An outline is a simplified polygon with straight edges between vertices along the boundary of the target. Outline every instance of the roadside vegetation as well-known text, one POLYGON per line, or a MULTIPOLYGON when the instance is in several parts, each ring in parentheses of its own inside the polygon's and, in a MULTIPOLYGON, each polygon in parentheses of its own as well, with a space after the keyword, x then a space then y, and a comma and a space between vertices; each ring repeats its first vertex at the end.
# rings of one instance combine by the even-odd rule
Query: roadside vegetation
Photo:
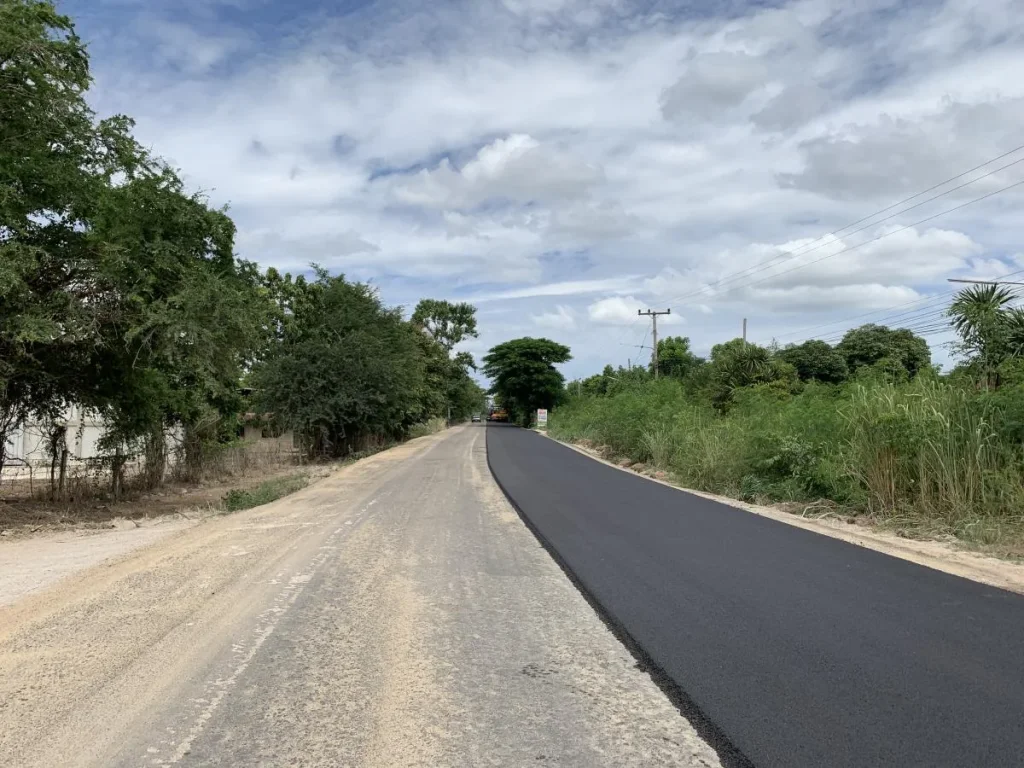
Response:
POLYGON ((82 505, 98 494, 118 499, 160 488, 167 482, 197 483, 248 462, 230 459, 246 449, 239 439, 243 424, 254 422, 275 435, 295 435, 281 461, 334 459, 373 449, 480 411, 485 397, 470 375, 475 361, 455 345, 476 335, 475 308, 426 298, 407 316, 400 307, 386 307, 374 289, 312 265, 307 274, 292 276, 239 258, 234 252, 235 226, 225 209, 213 207, 201 193, 187 189, 175 169, 132 137, 133 122, 128 116, 97 117, 88 105, 89 56, 71 21, 46 0, 0 1, 0 307, 0 493, 3 503, 26 503, 26 486, 7 452, 9 438, 28 423, 42 433, 47 465, 29 476, 28 496, 49 504, 82 505), (72 458, 76 436, 67 428, 66 415, 70 406, 99 417, 105 426, 97 457, 85 466, 72 458))
POLYGON ((223 502, 224 510, 228 512, 239 511, 270 503, 306 487, 309 483, 309 476, 304 473, 297 473, 290 476, 268 480, 251 489, 232 489, 225 496, 223 502))
POLYGON ((870 325, 849 331, 836 347, 816 340, 783 348, 763 348, 737 339, 715 346, 706 361, 691 353, 686 337, 659 341, 659 380, 647 368, 613 370, 567 385, 565 404, 552 415, 549 430, 557 438, 583 443, 665 475, 683 486, 759 503, 790 502, 783 506, 799 513, 861 518, 891 526, 909 536, 951 536, 1005 555, 1024 556, 1024 330, 1021 311, 1008 308, 1012 293, 987 285, 962 291, 951 306, 949 319, 961 339, 956 346, 963 362, 945 375, 932 368, 927 343, 909 331, 870 325))

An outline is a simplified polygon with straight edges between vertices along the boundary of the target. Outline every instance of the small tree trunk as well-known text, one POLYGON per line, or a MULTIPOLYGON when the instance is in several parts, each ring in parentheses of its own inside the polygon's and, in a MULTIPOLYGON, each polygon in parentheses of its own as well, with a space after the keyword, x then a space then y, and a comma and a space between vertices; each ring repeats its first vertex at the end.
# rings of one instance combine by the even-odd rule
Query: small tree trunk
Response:
POLYGON ((50 472, 50 496, 52 501, 57 501, 63 489, 64 474, 66 467, 66 425, 53 424, 50 428, 49 441, 48 447, 51 459, 50 472), (58 466, 60 470, 59 485, 58 484, 58 466))
POLYGON ((62 448, 61 452, 60 469, 58 490, 58 494, 61 501, 66 501, 66 481, 69 452, 65 444, 62 448))
POLYGON ((124 460, 121 447, 119 444, 115 449, 115 453, 112 462, 112 468, 111 489, 114 500, 118 500, 121 496, 123 484, 123 468, 124 460))
POLYGON ((57 451, 51 451, 51 460, 49 477, 50 483, 50 501, 57 501, 56 477, 57 455, 57 451))
POLYGON ((197 481, 201 475, 203 462, 202 451, 202 438, 194 424, 185 424, 184 431, 183 445, 184 451, 184 479, 191 482, 197 481))
POLYGON ((151 490, 160 486, 163 482, 166 466, 166 440, 162 428, 157 428, 147 438, 145 463, 146 487, 151 490))

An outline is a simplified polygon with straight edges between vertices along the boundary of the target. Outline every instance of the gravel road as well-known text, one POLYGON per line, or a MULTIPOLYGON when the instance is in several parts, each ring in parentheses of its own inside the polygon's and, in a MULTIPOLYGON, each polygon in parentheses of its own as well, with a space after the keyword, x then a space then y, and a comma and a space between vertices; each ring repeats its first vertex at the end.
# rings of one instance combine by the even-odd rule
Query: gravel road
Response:
POLYGON ((359 462, 287 499, 255 510, 206 521, 113 564, 93 568, 44 592, 0 608, 0 765, 35 766, 525 766, 716 766, 718 759, 598 618, 506 502, 487 471, 483 428, 472 425, 415 441, 359 462))

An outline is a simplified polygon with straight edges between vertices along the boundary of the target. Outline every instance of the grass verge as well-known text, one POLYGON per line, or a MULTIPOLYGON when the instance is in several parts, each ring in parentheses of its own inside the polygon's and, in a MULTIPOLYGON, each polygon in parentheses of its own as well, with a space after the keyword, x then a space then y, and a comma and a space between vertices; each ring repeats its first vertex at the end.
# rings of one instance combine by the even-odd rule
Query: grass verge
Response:
POLYGON ((251 489, 232 489, 224 496, 223 506, 226 512, 235 512, 270 503, 306 487, 311 480, 305 472, 292 475, 268 480, 251 489))

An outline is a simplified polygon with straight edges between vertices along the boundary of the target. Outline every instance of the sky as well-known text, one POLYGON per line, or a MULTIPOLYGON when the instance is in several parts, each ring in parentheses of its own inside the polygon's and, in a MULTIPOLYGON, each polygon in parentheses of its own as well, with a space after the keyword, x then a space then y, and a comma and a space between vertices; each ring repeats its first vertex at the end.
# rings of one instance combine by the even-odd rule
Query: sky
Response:
POLYGON ((65 0, 59 4, 89 45, 95 82, 89 98, 100 116, 122 112, 136 119, 136 137, 180 170, 188 185, 231 209, 240 257, 299 274, 314 263, 378 287, 385 303, 411 308, 424 296, 475 303, 481 336, 463 346, 479 358, 495 343, 522 336, 543 336, 571 346, 570 378, 650 357, 650 326, 637 309, 672 309, 659 323, 660 334, 687 335, 698 354, 739 335, 746 317, 750 341, 787 344, 814 337, 837 341, 845 329, 869 321, 901 323, 928 333, 936 362, 950 359, 937 324, 953 278, 993 278, 1024 270, 1021 226, 1024 183, 1024 42, 1018 0, 956 0, 904 3, 881 0, 799 0, 792 2, 617 0, 391 0, 65 0))

